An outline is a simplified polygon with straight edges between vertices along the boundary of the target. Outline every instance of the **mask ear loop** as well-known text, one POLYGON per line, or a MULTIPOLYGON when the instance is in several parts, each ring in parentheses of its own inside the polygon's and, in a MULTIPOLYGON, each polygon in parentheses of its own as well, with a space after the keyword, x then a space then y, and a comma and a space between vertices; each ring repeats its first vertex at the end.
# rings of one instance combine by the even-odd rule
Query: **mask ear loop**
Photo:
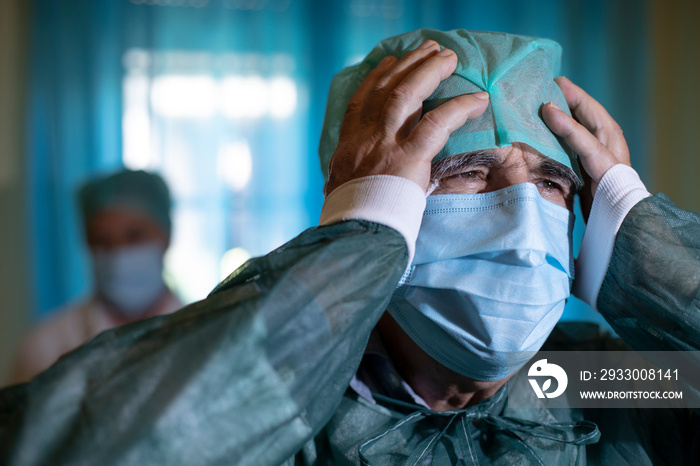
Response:
POLYGON ((432 179, 427 189, 426 196, 430 196, 440 185, 440 181, 437 179, 432 179))

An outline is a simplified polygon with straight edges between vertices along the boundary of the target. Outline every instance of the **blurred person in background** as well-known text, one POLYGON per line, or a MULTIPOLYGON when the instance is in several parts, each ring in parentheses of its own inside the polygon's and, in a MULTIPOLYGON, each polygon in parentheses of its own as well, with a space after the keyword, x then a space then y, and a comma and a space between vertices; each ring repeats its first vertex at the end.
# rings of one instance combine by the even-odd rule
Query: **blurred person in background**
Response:
POLYGON ((78 200, 84 223, 85 239, 90 252, 94 288, 89 298, 68 304, 52 313, 48 319, 30 330, 21 343, 15 362, 10 383, 26 382, 50 366, 61 356, 74 349, 102 331, 142 319, 173 312, 183 305, 163 280, 163 259, 170 242, 171 230, 171 200, 168 187, 160 176, 142 171, 123 170, 116 173, 88 180, 78 191, 78 200))

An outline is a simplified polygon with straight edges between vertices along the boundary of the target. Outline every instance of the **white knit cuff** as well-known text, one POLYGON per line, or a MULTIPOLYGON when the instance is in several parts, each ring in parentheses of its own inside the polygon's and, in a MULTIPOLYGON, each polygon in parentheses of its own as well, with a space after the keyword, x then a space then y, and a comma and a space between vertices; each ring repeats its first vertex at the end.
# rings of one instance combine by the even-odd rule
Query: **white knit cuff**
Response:
POLYGON ((576 263, 575 278, 572 293, 595 308, 598 295, 609 265, 616 235, 624 219, 628 213, 636 204, 650 195, 635 170, 626 165, 618 164, 607 171, 599 183, 594 198, 590 214, 576 263))
POLYGON ((416 241, 426 203, 426 194, 417 184, 404 178, 390 175, 374 175, 349 181, 332 191, 323 203, 319 225, 326 225, 347 220, 364 220, 384 225, 394 229, 403 235, 407 245, 409 256, 408 265, 412 262, 415 251, 416 241))

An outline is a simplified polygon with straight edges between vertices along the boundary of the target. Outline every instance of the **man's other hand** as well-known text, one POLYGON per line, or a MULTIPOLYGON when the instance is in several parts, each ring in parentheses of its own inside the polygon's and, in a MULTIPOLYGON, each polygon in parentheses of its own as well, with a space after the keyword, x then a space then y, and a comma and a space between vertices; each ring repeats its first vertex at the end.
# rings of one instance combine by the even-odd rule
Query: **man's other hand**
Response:
POLYGON ((568 145, 578 154, 586 185, 581 193, 582 210, 586 221, 599 182, 605 173, 616 164, 620 163, 630 166, 629 149, 620 127, 602 105, 565 77, 560 77, 555 80, 563 92, 574 118, 569 116, 552 103, 546 104, 541 111, 545 122, 553 132, 563 138, 568 145))
POLYGON ((457 65, 457 57, 450 49, 443 49, 434 41, 427 41, 400 60, 394 57, 386 57, 368 74, 350 100, 341 128, 338 145, 331 159, 329 170, 329 180, 325 187, 326 196, 343 183, 361 177, 373 175, 395 175, 411 180, 426 191, 430 180, 431 160, 443 148, 451 133, 467 121, 481 115, 488 105, 488 94, 484 92, 459 96, 452 99, 421 117, 423 101, 431 95, 441 82, 453 73, 457 65))

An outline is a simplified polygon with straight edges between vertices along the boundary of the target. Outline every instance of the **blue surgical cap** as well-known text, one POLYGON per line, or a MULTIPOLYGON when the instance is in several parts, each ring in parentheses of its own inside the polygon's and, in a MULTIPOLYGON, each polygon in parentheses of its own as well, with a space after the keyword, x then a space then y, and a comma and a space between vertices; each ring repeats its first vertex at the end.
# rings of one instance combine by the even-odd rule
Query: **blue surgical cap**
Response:
POLYGON ((92 179, 85 183, 78 192, 78 200, 86 225, 97 213, 110 209, 121 209, 147 216, 152 219, 161 226, 166 234, 170 237, 171 227, 171 220, 170 216, 171 202, 170 194, 167 185, 159 175, 142 171, 124 170, 113 174, 92 179))
POLYGON ((580 175, 575 153, 547 128, 540 115, 542 104, 552 101, 569 114, 569 109, 563 94, 554 80, 560 73, 561 46, 552 40, 495 32, 456 30, 446 32, 428 29, 422 29, 382 40, 362 62, 339 72, 332 80, 321 138, 319 152, 324 178, 328 180, 328 164, 338 142, 341 123, 349 100, 364 78, 388 54, 400 58, 430 38, 455 52, 458 58, 458 65, 453 74, 441 83, 433 94, 424 102, 423 113, 435 108, 449 99, 464 94, 486 91, 491 95, 488 107, 480 117, 469 121, 452 133, 444 148, 438 153, 433 162, 455 155, 482 150, 511 146, 513 142, 525 143, 544 155, 572 169, 580 175))

